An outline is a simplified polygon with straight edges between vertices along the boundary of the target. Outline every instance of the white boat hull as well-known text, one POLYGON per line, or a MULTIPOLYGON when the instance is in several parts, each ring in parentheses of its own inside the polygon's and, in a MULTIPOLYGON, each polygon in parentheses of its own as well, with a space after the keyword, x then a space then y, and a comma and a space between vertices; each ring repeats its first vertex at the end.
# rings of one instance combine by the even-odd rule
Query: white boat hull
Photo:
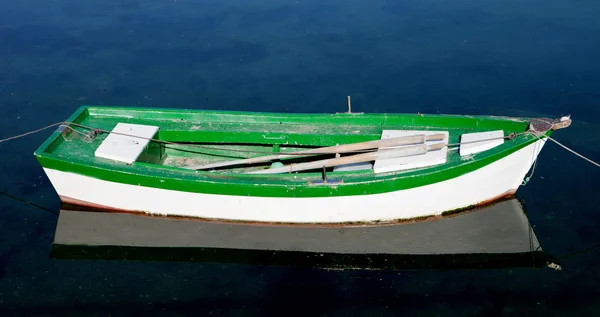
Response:
POLYGON ((319 198, 291 198, 235 196, 184 192, 124 184, 97 179, 82 175, 45 168, 45 172, 59 195, 65 202, 76 203, 92 206, 127 211, 141 212, 149 214, 250 222, 285 223, 337 223, 386 222, 440 215, 445 212, 492 201, 515 193, 543 147, 545 140, 540 140, 528 146, 482 168, 455 178, 425 186, 380 194, 319 198))

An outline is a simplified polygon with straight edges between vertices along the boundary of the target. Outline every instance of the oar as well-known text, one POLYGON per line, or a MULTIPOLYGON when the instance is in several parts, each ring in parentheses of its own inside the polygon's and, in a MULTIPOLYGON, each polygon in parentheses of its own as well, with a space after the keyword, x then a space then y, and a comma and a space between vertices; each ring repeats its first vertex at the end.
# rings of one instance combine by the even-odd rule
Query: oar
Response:
POLYGON ((376 152, 363 153, 345 157, 320 160, 306 163, 291 164, 283 167, 260 170, 246 173, 247 174, 275 174, 292 172, 315 169, 334 166, 361 162, 365 162, 374 160, 426 154, 428 151, 439 150, 447 145, 443 143, 440 143, 432 145, 422 144, 401 148, 381 150, 376 152))
POLYGON ((428 141, 433 141, 444 140, 445 134, 433 134, 431 135, 419 135, 393 138, 348 144, 311 149, 288 153, 284 153, 245 159, 233 160, 206 164, 193 166, 185 166, 182 168, 197 170, 207 169, 230 166, 245 164, 250 164, 264 162, 276 159, 280 159, 294 157, 298 157, 303 155, 333 154, 372 149, 389 147, 412 144, 422 144, 428 141))

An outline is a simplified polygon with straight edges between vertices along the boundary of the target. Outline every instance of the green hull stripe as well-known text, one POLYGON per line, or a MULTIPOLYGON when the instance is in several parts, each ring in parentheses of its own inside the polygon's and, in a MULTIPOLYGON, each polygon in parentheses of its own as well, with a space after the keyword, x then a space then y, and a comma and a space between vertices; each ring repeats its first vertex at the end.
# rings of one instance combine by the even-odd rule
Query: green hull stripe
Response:
MULTIPOLYGON (((531 140, 497 155, 473 161, 446 169, 434 169, 422 174, 408 173, 362 182, 352 182, 320 184, 309 185, 291 182, 281 182, 261 183, 259 178, 233 181, 233 177, 225 175, 214 174, 210 176, 200 175, 194 180, 178 177, 173 177, 172 173, 167 174, 159 168, 147 167, 141 167, 137 169, 140 174, 125 170, 109 170, 98 167, 66 162, 51 158, 39 157, 40 164, 46 168, 79 174, 107 181, 140 186, 197 193, 269 197, 326 197, 385 193, 428 185, 457 177, 476 170, 508 155, 530 144, 536 140, 531 140), (145 169, 147 173, 139 171, 145 169)), ((314 173, 315 181, 320 180, 320 174, 314 173)))
MULTIPOLYGON (((140 186, 196 193, 265 197, 325 197, 376 194, 419 187, 451 179, 474 171, 507 156, 538 140, 532 136, 520 136, 495 148, 473 156, 473 159, 463 159, 455 157, 453 162, 423 169, 393 173, 374 174, 369 171, 328 174, 328 183, 322 182, 320 173, 311 173, 272 175, 248 175, 199 172, 173 167, 137 162, 130 166, 106 162, 94 158, 92 144, 82 145, 84 156, 69 152, 67 144, 63 141, 59 132, 54 132, 34 154, 43 167, 87 176, 107 181, 140 186)), ((455 131, 473 132, 500 129, 511 132, 522 132, 528 127, 525 120, 488 117, 446 116, 442 115, 427 116, 394 114, 337 115, 321 114, 277 114, 230 112, 103 107, 89 107, 83 106, 71 115, 67 121, 105 127, 123 121, 145 124, 160 124, 162 133, 182 141, 182 134, 192 142, 202 137, 201 133, 222 133, 217 130, 210 132, 211 126, 208 122, 220 123, 229 122, 252 125, 257 131, 275 131, 279 125, 301 125, 318 122, 319 127, 324 125, 339 126, 338 130, 360 127, 367 129, 379 126, 394 128, 409 127, 420 129, 454 129, 454 138, 458 137, 455 131), (189 132, 185 124, 204 124, 204 131, 189 132), (275 124, 275 128, 260 130, 258 123, 275 124)), ((318 136, 322 145, 339 140, 335 134, 345 136, 334 128, 334 134, 318 136)), ((369 139, 377 138, 381 130, 374 130, 369 139)), ((352 140, 360 140, 364 135, 353 135, 352 140)), ((308 139, 310 134, 299 134, 308 139)), ((245 132, 240 134, 252 135, 245 132)))

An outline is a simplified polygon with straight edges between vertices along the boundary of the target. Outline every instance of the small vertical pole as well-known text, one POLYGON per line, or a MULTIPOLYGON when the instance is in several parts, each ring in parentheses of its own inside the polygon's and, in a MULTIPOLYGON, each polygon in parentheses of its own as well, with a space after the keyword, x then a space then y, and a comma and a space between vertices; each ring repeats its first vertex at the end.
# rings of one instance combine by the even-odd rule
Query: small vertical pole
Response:
POLYGON ((326 168, 327 167, 323 166, 322 173, 323 180, 326 184, 327 183, 326 168))
POLYGON ((351 96, 347 96, 348 108, 348 113, 351 113, 351 96))

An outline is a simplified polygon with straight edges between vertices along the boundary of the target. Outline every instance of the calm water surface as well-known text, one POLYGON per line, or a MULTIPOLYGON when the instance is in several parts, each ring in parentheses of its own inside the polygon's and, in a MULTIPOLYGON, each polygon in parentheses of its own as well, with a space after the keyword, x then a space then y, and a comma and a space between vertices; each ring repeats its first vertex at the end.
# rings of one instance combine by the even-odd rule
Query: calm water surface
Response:
MULTIPOLYGON (((308 112, 346 111, 346 95, 352 95, 354 111, 548 116, 573 115, 574 125, 555 134, 557 139, 594 159, 600 161, 600 2, 593 0, 571 1, 543 0, 520 1, 358 0, 250 0, 52 1, 0 1, 0 139, 67 118, 80 104, 128 105, 258 111, 308 112)), ((49 259, 49 253, 57 217, 24 203, 0 195, 0 314, 5 315, 147 315, 152 313, 251 316, 273 314, 344 316, 349 315, 456 315, 511 316, 598 315, 600 290, 600 249, 562 260, 563 270, 539 269, 516 269, 473 271, 354 272, 222 264, 160 263, 49 259)), ((598 169, 549 143, 542 152, 534 177, 518 194, 527 204, 530 220, 544 250, 558 256, 600 243, 600 175, 598 169)), ((0 145, 0 190, 55 210, 59 209, 59 200, 32 154, 50 131, 0 145)))

